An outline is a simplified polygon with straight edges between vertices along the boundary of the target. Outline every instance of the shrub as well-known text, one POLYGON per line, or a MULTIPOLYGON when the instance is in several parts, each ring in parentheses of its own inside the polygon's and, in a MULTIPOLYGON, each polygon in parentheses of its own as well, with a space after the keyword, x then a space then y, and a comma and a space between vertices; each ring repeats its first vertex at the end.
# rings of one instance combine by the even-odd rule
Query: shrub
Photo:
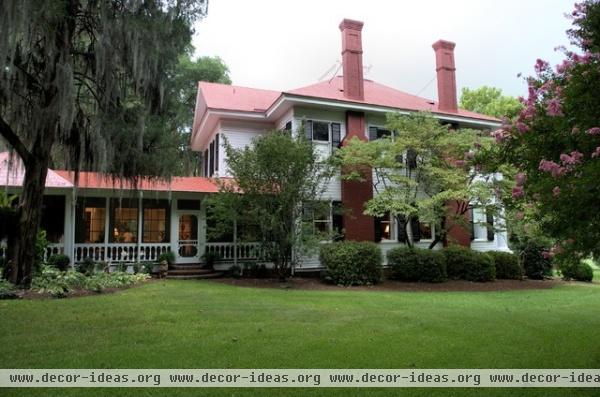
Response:
POLYGON ((86 282, 86 278, 82 273, 71 271, 63 272, 54 267, 48 266, 42 266, 38 275, 35 276, 32 281, 32 289, 36 290, 41 293, 48 293, 55 297, 63 297, 67 295, 69 291, 77 289, 84 289, 86 282))
POLYGON ((67 271, 69 268, 70 263, 70 259, 67 255, 61 254, 56 254, 50 256, 47 261, 47 265, 55 268, 61 271, 67 271))
POLYGON ((476 281, 480 282, 493 281, 495 278, 495 272, 494 263, 491 257, 487 254, 471 250, 465 247, 459 246, 452 246, 442 250, 446 260, 446 265, 448 276, 455 279, 462 279, 470 281, 476 281))
POLYGON ((77 269, 80 273, 81 273, 88 276, 92 275, 95 271, 96 269, 96 263, 92 258, 88 257, 87 257, 83 259, 83 261, 78 264, 77 269))
POLYGON ((585 281, 589 282, 593 280, 593 270, 589 264, 580 261, 575 259, 576 260, 565 260, 560 262, 559 267, 564 280, 570 280, 585 281))
POLYGON ((497 279, 507 279, 522 280, 523 276, 523 270, 520 264, 517 256, 511 253, 505 252, 495 251, 491 251, 487 253, 492 258, 494 265, 497 279))
POLYGON ((0 300, 5 299, 16 299, 20 296, 18 296, 16 287, 12 284, 6 280, 0 278, 0 300))
POLYGON ((544 249, 543 247, 533 242, 527 242, 523 247, 520 256, 521 260, 526 276, 530 279, 541 279, 552 275, 552 265, 551 260, 543 256, 544 249))
POLYGON ((170 266, 174 264, 175 264, 176 258, 175 253, 171 251, 167 251, 160 254, 160 256, 158 258, 158 263, 163 262, 161 261, 166 261, 169 265, 170 266))
POLYGON ((243 275, 247 277, 256 278, 266 278, 269 274, 268 270, 264 264, 259 264, 255 262, 249 262, 243 264, 243 275))
POLYGON ((37 272, 42 266, 44 262, 44 258, 46 254, 48 243, 46 236, 46 230, 39 230, 37 235, 36 242, 36 258, 34 264, 34 272, 37 272))
POLYGON ((473 266, 473 262, 475 261, 473 253, 470 249, 456 245, 452 245, 442 250, 446 260, 446 266, 448 278, 455 279, 465 279, 466 269, 469 266, 473 266))
POLYGON ((321 247, 319 258, 321 263, 325 268, 325 280, 340 285, 357 285, 374 284, 380 282, 382 277, 382 259, 381 252, 378 246, 373 243, 365 242, 344 241, 327 244, 321 247))
POLYGON ((149 262, 144 264, 143 273, 150 274, 152 274, 155 266, 157 265, 154 263, 149 262))
POLYGON ((387 253, 388 264, 391 268, 392 274, 392 278, 404 281, 437 282, 441 282, 446 281, 447 276, 445 259, 441 253, 437 251, 423 249, 403 247, 399 247, 391 250, 387 253))

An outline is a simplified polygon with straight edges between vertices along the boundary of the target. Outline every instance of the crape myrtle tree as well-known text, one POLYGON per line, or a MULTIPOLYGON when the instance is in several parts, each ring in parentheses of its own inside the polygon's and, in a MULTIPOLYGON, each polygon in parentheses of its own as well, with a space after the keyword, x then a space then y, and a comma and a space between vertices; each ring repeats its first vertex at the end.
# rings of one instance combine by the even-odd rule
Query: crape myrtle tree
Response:
POLYGON ((318 202, 321 198, 331 174, 331 168, 328 163, 322 160, 313 145, 305 139, 303 133, 293 134, 289 131, 275 131, 267 132, 253 140, 250 146, 242 148, 233 148, 225 138, 224 143, 231 180, 226 180, 221 183, 220 193, 214 197, 213 203, 229 206, 218 211, 225 221, 241 220, 257 228, 264 258, 272 262, 278 276, 283 279, 289 276, 292 265, 304 253, 308 253, 314 242, 314 235, 303 219, 303 209, 306 204, 318 202))
POLYGON ((498 164, 507 164, 517 170, 510 201, 517 218, 526 223, 532 224, 555 242, 548 255, 562 254, 564 259, 574 259, 592 254, 600 255, 600 208, 598 198, 600 194, 600 86, 600 1, 590 0, 576 4, 572 13, 573 27, 567 32, 578 51, 569 51, 563 48, 565 59, 554 67, 539 58, 535 65, 535 75, 527 78, 528 96, 520 99, 524 107, 516 119, 505 123, 502 128, 494 133, 498 144, 491 150, 478 155, 492 172, 498 164))
POLYGON ((460 102, 460 108, 500 118, 507 118, 511 119, 518 115, 523 106, 517 98, 509 96, 503 95, 502 90, 498 88, 486 86, 483 86, 476 89, 463 88, 461 91, 460 102))
MULTIPOLYGON (((366 142, 354 138, 338 152, 332 161, 345 170, 344 178, 364 181, 363 173, 355 170, 372 169, 373 175, 374 197, 365 204, 365 214, 378 217, 388 214, 399 222, 400 239, 411 247, 414 242, 414 233, 408 233, 409 227, 415 232, 420 222, 434 224, 435 236, 428 248, 432 248, 446 239, 451 229, 455 227, 468 228, 467 215, 474 203, 491 215, 499 215, 501 211, 500 203, 495 198, 495 185, 502 182, 492 176, 482 176, 472 165, 474 157, 473 149, 478 146, 491 144, 490 139, 478 131, 465 129, 453 130, 425 112, 411 115, 388 114, 386 129, 391 132, 386 136, 366 142)), ((488 227, 495 227, 490 223, 488 227)))
POLYGON ((25 171, 22 193, 19 197, 14 242, 11 246, 9 279, 14 283, 26 286, 30 283, 35 253, 33 249, 40 220, 44 182, 53 152, 59 152, 68 168, 76 172, 82 169, 99 170, 109 173, 120 179, 127 178, 135 182, 137 175, 169 176, 176 162, 177 146, 168 143, 177 139, 176 131, 163 130, 167 122, 161 117, 164 107, 165 79, 190 42, 193 22, 206 13, 207 1, 165 0, 126 0, 120 1, 98 0, 3 0, 0 7, 0 135, 22 161, 25 171))

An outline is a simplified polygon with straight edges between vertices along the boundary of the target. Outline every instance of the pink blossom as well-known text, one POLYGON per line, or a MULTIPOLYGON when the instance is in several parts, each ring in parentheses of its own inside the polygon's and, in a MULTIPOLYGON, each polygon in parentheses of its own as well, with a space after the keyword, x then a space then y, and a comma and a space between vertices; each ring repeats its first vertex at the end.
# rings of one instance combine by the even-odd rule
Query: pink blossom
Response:
POLYGON ((541 59, 537 59, 535 64, 534 69, 537 74, 541 73, 547 70, 549 66, 548 62, 541 59))
POLYGON ((524 196, 524 190, 522 186, 515 186, 512 190, 512 196, 515 200, 524 196))
POLYGON ((493 130, 492 135, 495 139, 497 143, 502 143, 509 135, 508 131, 501 129, 495 131, 494 132, 493 130))
POLYGON ((591 155, 592 158, 596 158, 600 156, 600 147, 599 145, 591 155))
POLYGON ((560 159, 565 166, 574 165, 580 162, 583 157, 583 153, 576 151, 572 151, 569 155, 564 153, 560 155, 560 159))
POLYGON ((529 127, 524 123, 519 121, 519 122, 516 123, 516 127, 519 133, 523 134, 529 130, 529 127))
POLYGON ((543 251, 542 252, 542 256, 546 259, 551 259, 555 256, 554 252, 550 252, 550 251, 545 250, 543 251))
POLYGON ((562 74, 568 70, 572 65, 572 63, 570 60, 566 59, 562 61, 562 63, 556 66, 556 69, 557 73, 562 74))
POLYGON ((553 196, 556 197, 560 195, 561 191, 560 187, 556 186, 555 186, 552 191, 553 196))
POLYGON ((517 173, 515 178, 517 187, 518 186, 523 186, 525 183, 527 179, 526 175, 523 173, 517 173))
POLYGON ((547 103, 547 105, 546 112, 547 110, 547 115, 553 117, 559 116, 563 116, 562 110, 562 106, 559 100, 555 98, 551 98, 547 103))
POLYGON ((565 171, 565 168, 554 162, 548 160, 542 159, 539 164, 538 170, 545 172, 550 172, 554 178, 563 175, 565 171))
POLYGON ((600 135, 600 127, 594 127, 589 129, 585 132, 589 135, 600 135))

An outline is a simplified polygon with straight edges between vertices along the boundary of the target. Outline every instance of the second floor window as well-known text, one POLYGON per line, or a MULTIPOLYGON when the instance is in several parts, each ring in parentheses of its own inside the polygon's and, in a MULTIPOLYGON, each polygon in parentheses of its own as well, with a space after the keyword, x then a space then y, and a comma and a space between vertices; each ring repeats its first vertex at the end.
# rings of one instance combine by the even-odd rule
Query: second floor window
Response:
POLYGON ((323 141, 328 142, 329 140, 329 123, 321 122, 315 122, 317 121, 313 122, 312 130, 312 137, 313 141, 323 141))

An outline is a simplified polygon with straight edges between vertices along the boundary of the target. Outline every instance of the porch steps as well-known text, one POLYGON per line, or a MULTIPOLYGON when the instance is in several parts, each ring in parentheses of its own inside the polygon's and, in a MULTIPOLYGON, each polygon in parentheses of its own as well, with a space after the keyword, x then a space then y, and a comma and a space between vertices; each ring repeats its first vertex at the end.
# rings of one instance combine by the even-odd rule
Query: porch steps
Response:
POLYGON ((167 275, 167 279, 202 279, 222 277, 222 273, 218 272, 213 269, 205 267, 201 265, 172 265, 169 269, 167 275))

